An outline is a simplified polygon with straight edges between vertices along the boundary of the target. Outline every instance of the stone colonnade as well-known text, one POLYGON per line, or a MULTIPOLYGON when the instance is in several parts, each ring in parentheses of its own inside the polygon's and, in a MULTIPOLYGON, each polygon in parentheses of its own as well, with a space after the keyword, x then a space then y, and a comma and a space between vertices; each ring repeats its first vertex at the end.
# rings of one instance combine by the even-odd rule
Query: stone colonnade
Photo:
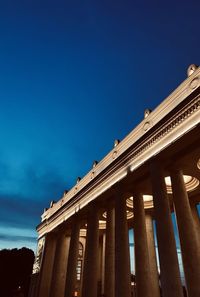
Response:
MULTIPOLYGON (((81 290, 78 295, 82 297, 97 297, 101 296, 108 297, 161 297, 161 291, 163 297, 184 297, 181 280, 169 201, 162 169, 156 161, 152 161, 149 166, 149 174, 151 182, 154 208, 153 213, 156 224, 156 232, 160 269, 160 277, 158 272, 154 236, 153 219, 151 213, 145 211, 142 193, 133 186, 133 209, 134 217, 132 226, 134 230, 136 283, 134 291, 131 287, 130 258, 126 200, 124 196, 123 187, 119 184, 114 187, 115 194, 106 203, 105 253, 103 269, 103 288, 99 294, 98 285, 99 257, 99 224, 100 208, 95 201, 88 205, 87 220, 87 228, 84 261, 81 290)), ((71 224, 71 235, 49 233, 46 237, 45 249, 39 279, 38 297, 71 297, 77 294, 76 282, 76 273, 78 254, 79 235, 81 224, 81 217, 78 212, 71 224)), ((180 241, 188 297, 200 297, 200 223, 194 204, 190 204, 183 178, 182 170, 171 170, 170 174, 172 183, 173 199, 180 241)))

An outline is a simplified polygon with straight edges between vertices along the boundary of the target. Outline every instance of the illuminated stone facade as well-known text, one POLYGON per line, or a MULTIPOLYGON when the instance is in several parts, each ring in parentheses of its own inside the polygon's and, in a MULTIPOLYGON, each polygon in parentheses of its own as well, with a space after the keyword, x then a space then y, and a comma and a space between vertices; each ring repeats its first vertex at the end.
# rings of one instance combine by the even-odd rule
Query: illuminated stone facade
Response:
POLYGON ((108 297, 160 297, 160 290, 163 297, 180 297, 184 296, 181 280, 171 213, 175 212, 178 229, 187 293, 188 297, 200 297, 200 223, 196 205, 200 202, 200 68, 193 65, 188 68, 188 78, 153 111, 146 110, 144 120, 121 142, 115 141, 113 149, 99 162, 94 162, 92 168, 85 177, 77 179, 77 183, 69 192, 65 192, 62 198, 43 213, 41 222, 37 229, 39 235, 38 252, 34 266, 32 280, 29 297, 70 297, 74 296, 89 297, 103 296, 108 297), (135 279, 131 281, 129 242, 128 231, 134 229, 135 259, 134 263, 136 274, 135 279), (159 258, 159 276, 158 269, 158 261, 155 248, 153 219, 156 223, 156 234, 159 258))

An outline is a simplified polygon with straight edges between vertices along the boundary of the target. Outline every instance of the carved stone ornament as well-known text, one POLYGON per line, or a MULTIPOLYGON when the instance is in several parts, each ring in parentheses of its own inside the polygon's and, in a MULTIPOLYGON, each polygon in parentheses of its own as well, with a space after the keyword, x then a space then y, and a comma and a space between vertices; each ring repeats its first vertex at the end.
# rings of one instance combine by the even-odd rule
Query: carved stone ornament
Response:
POLYGON ((93 163, 93 168, 95 168, 98 163, 99 162, 95 160, 93 163))
POLYGON ((50 208, 52 208, 55 203, 55 201, 53 199, 50 203, 50 208))
POLYGON ((78 177, 76 182, 78 185, 79 181, 80 183, 81 177, 78 177))
POLYGON ((120 140, 116 139, 114 142, 114 147, 116 147, 120 142, 120 140))
POLYGON ((194 78, 191 82, 189 86, 192 90, 198 87, 200 79, 199 81, 199 77, 195 77, 197 78, 194 78))
POLYGON ((149 109, 145 109, 144 114, 144 118, 147 118, 152 111, 149 109))
POLYGON ((95 172, 93 170, 91 174, 91 179, 93 179, 95 175, 95 172))
POLYGON ((143 127, 143 129, 146 133, 147 129, 148 131, 151 126, 151 124, 148 120, 147 123, 146 121, 143 127))
POLYGON ((41 261, 44 248, 45 239, 44 237, 40 239, 39 238, 38 244, 37 251, 33 267, 33 274, 38 273, 39 273, 41 265, 41 261))
POLYGON ((115 150, 112 155, 112 157, 114 160, 117 156, 117 151, 115 150))
POLYGON ((187 72, 188 77, 192 75, 198 67, 197 65, 193 64, 192 64, 188 67, 187 72))

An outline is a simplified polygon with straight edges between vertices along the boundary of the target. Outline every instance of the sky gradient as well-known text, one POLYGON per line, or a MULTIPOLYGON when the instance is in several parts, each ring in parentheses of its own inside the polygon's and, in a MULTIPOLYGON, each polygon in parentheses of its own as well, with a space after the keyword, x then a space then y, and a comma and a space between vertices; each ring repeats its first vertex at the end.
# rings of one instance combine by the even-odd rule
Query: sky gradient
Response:
POLYGON ((44 208, 49 206, 50 201, 59 199, 65 190, 73 186, 78 176, 84 176, 91 167, 94 160, 99 160, 112 149, 114 140, 123 138, 143 119, 144 109, 149 108, 153 109, 174 89, 186 78, 187 67, 193 63, 200 64, 199 14, 200 8, 200 1, 169 1, 165 2, 151 1, 76 1, 43 1, 8 1, 0 2, 0 136, 0 248, 8 248, 26 246, 35 250, 36 238, 35 226, 40 222, 40 216, 44 208))

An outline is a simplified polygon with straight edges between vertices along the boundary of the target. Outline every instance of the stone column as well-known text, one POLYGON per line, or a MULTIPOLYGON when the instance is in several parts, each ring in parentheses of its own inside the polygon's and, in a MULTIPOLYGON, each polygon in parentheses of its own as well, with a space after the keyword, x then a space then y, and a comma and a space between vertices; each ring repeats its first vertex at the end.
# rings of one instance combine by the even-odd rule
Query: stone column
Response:
POLYGON ((199 245, 200 243, 200 219, 198 214, 197 205, 195 202, 191 201, 190 204, 191 210, 193 217, 194 222, 196 230, 196 231, 198 235, 199 245))
POLYGON ((117 186, 115 196, 115 297, 131 297, 131 283, 130 262, 129 241, 127 221, 126 204, 126 200, 123 196, 121 189, 117 186))
POLYGON ((173 196, 179 233, 182 255, 184 269, 187 287, 189 297, 200 297, 200 247, 196 227, 194 222, 190 205, 183 178, 183 174, 181 170, 171 170, 171 177, 173 196))
POLYGON ((114 209, 111 205, 107 210, 106 230, 106 234, 105 255, 105 270, 104 287, 105 297, 114 297, 114 288, 115 270, 114 266, 115 256, 115 241, 114 243, 115 237, 115 232, 114 209))
POLYGON ((163 297, 183 297, 183 292, 180 278, 180 274, 175 241, 170 209, 169 204, 164 177, 159 165, 156 161, 151 161, 150 165, 150 169, 152 185, 154 205, 155 216, 156 220, 156 226, 158 247, 161 275, 161 281, 162 293, 163 297))
POLYGON ((39 277, 39 284, 38 297, 49 297, 50 295, 50 290, 52 277, 54 262, 56 246, 57 238, 56 234, 52 232, 46 235, 45 246, 41 269, 39 277))
POLYGON ((134 231, 135 253, 135 260, 136 282, 136 292, 138 297, 150 297, 154 296, 152 289, 151 275, 149 255, 148 251, 147 238, 146 228, 145 221, 145 214, 144 209, 143 196, 139 193, 133 193, 134 213, 134 231))
POLYGON ((97 291, 98 297, 101 293, 102 295, 103 285, 103 255, 103 234, 102 230, 100 231, 99 232, 99 237, 98 254, 98 272, 97 285, 98 283, 97 291))
POLYGON ((105 253, 106 237, 106 229, 102 236, 102 260, 101 258, 102 264, 101 262, 102 269, 101 274, 102 284, 101 289, 101 293, 104 297, 105 287, 105 253))
POLYGON ((161 296, 160 295, 159 279, 157 263, 154 236, 153 223, 152 216, 150 213, 146 213, 145 216, 146 227, 147 237, 148 248, 149 254, 150 268, 152 280, 152 296, 157 297, 161 296))
POLYGON ((87 226, 86 244, 85 255, 84 266, 83 275, 82 296, 83 297, 97 297, 97 290, 98 268, 98 256, 99 234, 99 218, 98 209, 96 205, 92 205, 91 207, 90 205, 90 210, 88 215, 87 226))
POLYGON ((64 296, 65 288, 65 281, 67 262, 68 258, 69 244, 69 238, 66 234, 66 230, 62 229, 59 231, 58 238, 56 248, 55 258, 54 262, 53 275, 51 282, 51 284, 50 297, 62 297, 64 296))
POLYGON ((76 288, 76 272, 78 256, 79 242, 80 225, 79 221, 77 217, 76 216, 72 222, 71 234, 69 250, 69 255, 68 260, 66 277, 65 292, 65 297, 70 297, 74 296, 74 292, 76 288))

